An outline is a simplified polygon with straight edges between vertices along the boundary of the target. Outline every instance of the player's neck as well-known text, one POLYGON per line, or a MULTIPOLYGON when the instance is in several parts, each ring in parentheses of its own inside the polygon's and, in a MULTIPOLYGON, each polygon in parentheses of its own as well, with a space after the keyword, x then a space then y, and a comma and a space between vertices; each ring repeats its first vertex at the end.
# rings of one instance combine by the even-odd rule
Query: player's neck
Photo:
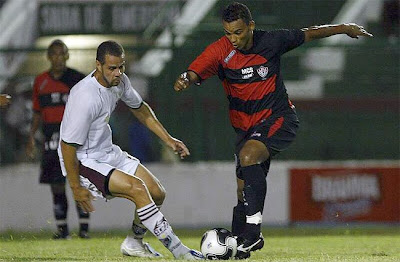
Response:
POLYGON ((251 33, 251 36, 243 49, 243 51, 247 51, 251 49, 253 46, 254 42, 253 38, 254 40, 254 35, 255 34, 251 33))
POLYGON ((109 88, 110 86, 107 81, 105 81, 103 76, 96 68, 96 70, 93 75, 94 75, 95 78, 100 85, 106 88, 109 88))

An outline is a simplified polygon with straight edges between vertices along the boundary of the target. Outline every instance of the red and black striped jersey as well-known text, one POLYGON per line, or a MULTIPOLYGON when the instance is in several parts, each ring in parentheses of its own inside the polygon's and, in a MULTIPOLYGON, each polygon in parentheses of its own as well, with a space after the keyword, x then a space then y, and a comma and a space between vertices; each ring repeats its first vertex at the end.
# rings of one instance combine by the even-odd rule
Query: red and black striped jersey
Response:
POLYGON ((85 75, 68 67, 66 71, 60 79, 54 79, 49 72, 45 72, 37 76, 34 81, 32 98, 33 104, 33 110, 41 114, 42 125, 44 134, 46 138, 50 138, 54 132, 59 132, 59 129, 70 89, 78 82, 85 77, 85 75))
POLYGON ((232 126, 237 130, 247 131, 248 130, 270 116, 288 110, 293 107, 288 97, 280 72, 280 58, 284 53, 301 45, 304 41, 304 32, 297 29, 288 30, 282 29, 280 30, 267 31, 259 30, 254 31, 252 48, 246 51, 235 49, 226 36, 209 45, 191 64, 187 70, 195 72, 199 76, 202 81, 214 75, 218 75, 221 81, 229 101, 229 113, 232 126))

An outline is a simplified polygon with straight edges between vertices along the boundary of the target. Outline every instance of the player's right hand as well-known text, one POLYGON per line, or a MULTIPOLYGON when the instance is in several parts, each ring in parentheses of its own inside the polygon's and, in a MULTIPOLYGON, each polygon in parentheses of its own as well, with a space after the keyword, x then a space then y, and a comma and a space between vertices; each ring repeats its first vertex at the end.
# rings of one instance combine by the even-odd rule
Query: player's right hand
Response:
POLYGON ((181 91, 189 87, 190 85, 190 81, 188 77, 189 77, 187 72, 185 72, 181 74, 180 75, 175 82, 174 86, 174 90, 177 91, 181 91))
POLYGON ((95 211, 94 207, 93 206, 92 201, 94 198, 92 194, 91 194, 89 190, 83 187, 77 187, 75 188, 71 188, 73 193, 74 199, 85 212, 88 213, 95 211))

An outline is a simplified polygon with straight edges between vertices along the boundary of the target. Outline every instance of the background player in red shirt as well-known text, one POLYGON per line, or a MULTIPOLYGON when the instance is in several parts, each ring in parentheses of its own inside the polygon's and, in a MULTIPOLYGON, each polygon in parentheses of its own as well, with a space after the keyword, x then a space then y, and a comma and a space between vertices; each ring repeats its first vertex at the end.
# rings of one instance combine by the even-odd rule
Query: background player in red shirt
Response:
POLYGON ((287 148, 294 139, 299 122, 293 105, 289 99, 280 72, 280 57, 285 53, 299 46, 305 42, 338 34, 346 34, 350 37, 371 36, 363 27, 353 23, 348 24, 313 26, 309 28, 271 31, 255 30, 255 23, 247 6, 236 2, 229 5, 223 10, 222 21, 225 35, 215 42, 211 44, 191 63, 187 71, 181 74, 177 79, 174 85, 176 91, 184 90, 194 83, 199 85, 204 80, 214 75, 218 76, 221 80, 229 102, 229 112, 231 123, 237 134, 235 155, 237 160, 236 174, 237 178, 237 193, 238 203, 233 210, 232 231, 234 235, 238 236, 238 251, 237 258, 248 258, 251 251, 261 249, 265 243, 261 234, 262 215, 267 188, 266 177, 269 169, 271 157, 287 148))
MULTIPOLYGON (((44 141, 41 165, 40 183, 50 184, 53 200, 53 209, 58 231, 54 234, 54 239, 66 239, 70 238, 67 220, 68 203, 65 190, 65 178, 62 173, 57 152, 59 141, 59 130, 67 99, 71 88, 78 82, 86 76, 77 71, 66 66, 66 62, 69 57, 68 49, 64 42, 60 40, 54 40, 49 46, 47 52, 47 57, 51 64, 49 71, 44 72, 37 76, 34 82, 32 99, 33 103, 33 117, 26 150, 27 155, 31 158, 35 158, 35 135, 41 123, 44 136, 44 141)), ((88 230, 89 214, 84 212, 77 204, 76 206, 79 216, 80 229, 78 234, 82 238, 88 238, 88 230)))

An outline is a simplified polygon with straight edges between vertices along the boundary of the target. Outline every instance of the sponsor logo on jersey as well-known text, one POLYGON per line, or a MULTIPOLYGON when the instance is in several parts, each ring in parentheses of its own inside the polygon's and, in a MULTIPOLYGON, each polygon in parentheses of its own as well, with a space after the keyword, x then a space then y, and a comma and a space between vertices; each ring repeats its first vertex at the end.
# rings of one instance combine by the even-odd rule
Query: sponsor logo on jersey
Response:
POLYGON ((45 151, 53 151, 57 150, 59 143, 59 132, 54 132, 49 140, 46 140, 44 143, 45 151))
POLYGON ((254 71, 253 67, 247 67, 249 68, 245 68, 241 69, 242 77, 242 79, 248 79, 252 77, 253 77, 254 73, 254 71))
POLYGON ((229 54, 224 60, 225 63, 228 63, 231 58, 236 54, 236 50, 232 50, 229 54))
POLYGON ((260 74, 258 75, 264 79, 266 77, 268 73, 268 67, 262 66, 261 66, 257 69, 257 73, 260 74))

